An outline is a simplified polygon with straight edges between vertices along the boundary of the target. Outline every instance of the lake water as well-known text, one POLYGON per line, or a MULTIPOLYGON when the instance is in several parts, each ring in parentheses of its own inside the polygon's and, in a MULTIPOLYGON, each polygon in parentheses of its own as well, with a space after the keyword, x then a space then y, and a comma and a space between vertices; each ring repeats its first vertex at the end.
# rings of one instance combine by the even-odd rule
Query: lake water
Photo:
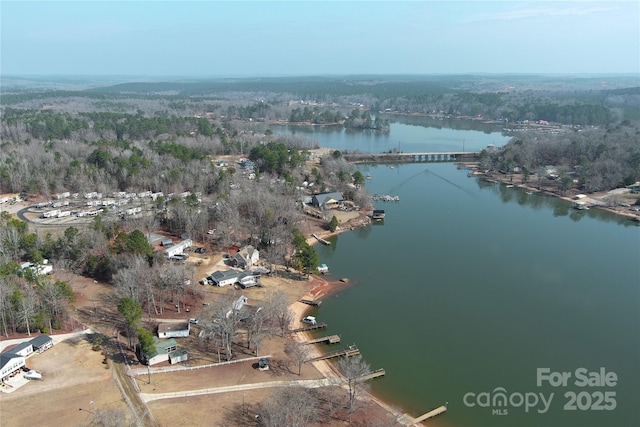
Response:
MULTIPOLYGON (((330 326, 323 334, 341 334, 343 347, 354 342, 373 369, 386 368, 386 377, 372 381, 372 391, 415 417, 448 402, 448 412, 430 421, 430 426, 640 426, 640 228, 628 220, 598 210, 574 211, 568 202, 470 178, 453 164, 360 165, 362 172, 373 176, 366 182, 370 192, 401 196, 398 203, 377 202, 377 207, 387 210, 385 222, 334 237, 331 246, 316 246, 322 262, 329 265, 333 278, 349 277, 353 283, 325 301, 313 314, 330 326), (585 376, 594 382, 583 385, 585 376)), ((379 152, 398 144, 426 144, 438 129, 395 123, 387 136, 372 139, 379 152)), ((441 139, 455 144, 463 133, 470 150, 491 144, 502 145, 506 139, 499 134, 446 129, 441 139)), ((361 145, 371 137, 337 132, 336 145, 330 132, 322 132, 321 145, 341 149, 361 145)), ((434 151, 431 147, 415 148, 434 151)))
POLYGON ((390 131, 354 130, 336 126, 277 126, 272 128, 273 132, 280 133, 293 134, 317 140, 321 146, 344 150, 378 153, 396 149, 405 152, 415 152, 478 151, 485 148, 491 144, 498 146, 504 145, 509 139, 499 133, 500 126, 468 121, 422 117, 388 117, 381 114, 381 118, 389 118, 395 120, 391 125, 390 131))

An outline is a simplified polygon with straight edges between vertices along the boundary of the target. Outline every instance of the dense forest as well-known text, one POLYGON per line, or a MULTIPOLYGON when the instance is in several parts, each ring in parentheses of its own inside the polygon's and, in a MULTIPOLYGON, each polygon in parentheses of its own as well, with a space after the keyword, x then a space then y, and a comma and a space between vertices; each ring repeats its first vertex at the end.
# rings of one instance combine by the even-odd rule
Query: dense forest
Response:
POLYGON ((480 167, 518 176, 523 182, 555 168, 559 191, 575 186, 586 192, 606 190, 640 181, 640 88, 632 77, 555 78, 535 76, 357 76, 340 78, 288 78, 119 83, 84 80, 62 81, 2 79, 0 141, 0 193, 14 193, 32 202, 51 201, 57 193, 153 193, 160 196, 139 200, 147 215, 137 216, 116 215, 116 208, 106 208, 81 230, 72 226, 58 233, 30 229, 27 224, 4 213, 0 220, 0 307, 3 333, 57 328, 67 317, 73 295, 64 281, 53 281, 20 268, 19 262, 41 263, 45 258, 68 271, 110 282, 117 297, 133 299, 150 314, 165 300, 183 297, 185 278, 196 283, 191 270, 153 255, 144 235, 160 228, 175 235, 185 234, 202 241, 212 229, 221 248, 242 242, 256 244, 269 264, 288 264, 308 273, 318 259, 300 241, 301 201, 314 192, 338 190, 360 207, 368 203, 362 175, 337 152, 321 158, 312 169, 306 166, 317 143, 301 137, 273 133, 272 125, 302 123, 338 126, 377 132, 388 130, 395 115, 434 115, 460 121, 478 117, 514 129, 510 143, 499 149, 482 151, 480 167), (245 156, 253 165, 224 163, 225 155, 245 156))

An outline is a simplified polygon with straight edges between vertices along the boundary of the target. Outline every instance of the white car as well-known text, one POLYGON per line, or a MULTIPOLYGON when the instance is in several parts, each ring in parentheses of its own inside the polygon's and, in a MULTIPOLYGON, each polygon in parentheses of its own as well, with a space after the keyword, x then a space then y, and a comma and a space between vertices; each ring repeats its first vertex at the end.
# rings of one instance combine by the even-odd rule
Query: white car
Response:
POLYGON ((199 322, 199 320, 195 318, 190 318, 189 321, 189 323, 194 324, 198 324, 199 322))

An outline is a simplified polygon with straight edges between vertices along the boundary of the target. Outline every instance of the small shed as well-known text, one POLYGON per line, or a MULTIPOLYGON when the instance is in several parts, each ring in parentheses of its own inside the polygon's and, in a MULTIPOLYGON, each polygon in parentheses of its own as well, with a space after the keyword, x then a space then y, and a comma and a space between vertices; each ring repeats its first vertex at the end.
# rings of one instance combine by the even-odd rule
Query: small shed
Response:
POLYGON ((188 337, 190 333, 190 323, 188 322, 180 323, 160 323, 158 326, 158 338, 169 338, 184 337, 188 337))
POLYGON ((33 351, 37 353, 41 353, 46 350, 53 346, 53 342, 52 338, 47 335, 41 335, 29 340, 33 347, 33 351))
POLYGON ((187 360, 188 360, 188 353, 186 349, 179 349, 175 351, 174 351, 169 354, 169 362, 172 364, 183 362, 187 360))

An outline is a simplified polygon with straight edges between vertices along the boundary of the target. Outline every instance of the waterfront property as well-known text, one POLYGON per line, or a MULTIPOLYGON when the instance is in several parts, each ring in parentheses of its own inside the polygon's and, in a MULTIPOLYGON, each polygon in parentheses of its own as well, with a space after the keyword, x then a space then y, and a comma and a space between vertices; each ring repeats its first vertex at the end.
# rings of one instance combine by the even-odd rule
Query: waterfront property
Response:
POLYGON ((385 218, 385 211, 383 210, 377 209, 372 211, 372 219, 377 220, 381 220, 385 218))
POLYGON ((313 196, 311 204, 315 207, 322 209, 330 209, 339 207, 344 201, 343 193, 337 192, 330 192, 328 193, 320 193, 313 196))

